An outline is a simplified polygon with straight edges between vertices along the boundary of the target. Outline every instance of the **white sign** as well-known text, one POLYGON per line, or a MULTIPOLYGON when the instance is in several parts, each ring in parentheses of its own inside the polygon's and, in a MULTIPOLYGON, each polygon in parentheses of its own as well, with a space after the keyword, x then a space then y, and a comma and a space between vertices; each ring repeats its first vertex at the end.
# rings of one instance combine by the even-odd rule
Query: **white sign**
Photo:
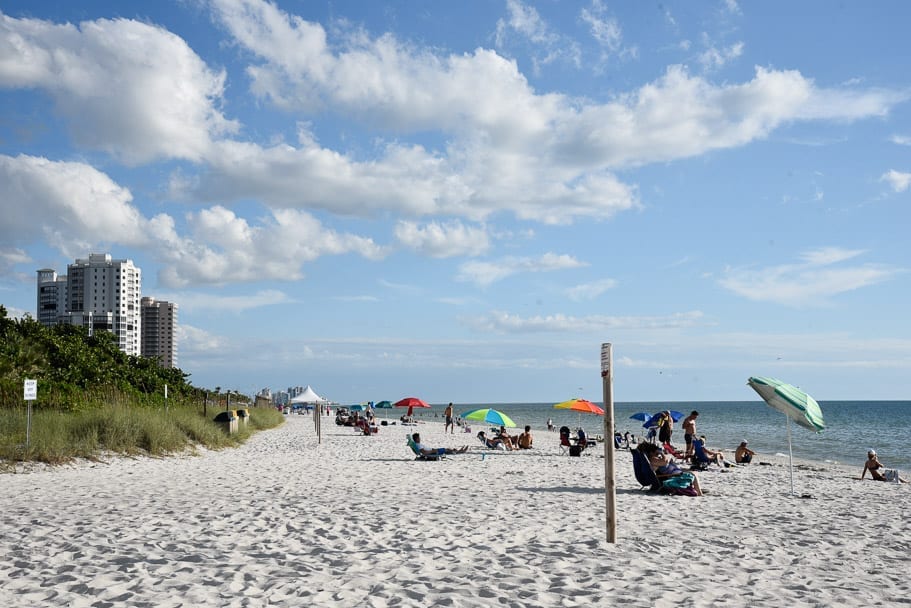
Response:
POLYGON ((37 380, 33 379, 24 379, 24 399, 28 401, 29 400, 35 400, 37 397, 37 380))
POLYGON ((611 361, 611 343, 602 343, 601 352, 601 369, 602 373, 610 371, 611 361))
POLYGON ((164 398, 167 399, 168 397, 168 387, 166 383, 164 386, 164 398))

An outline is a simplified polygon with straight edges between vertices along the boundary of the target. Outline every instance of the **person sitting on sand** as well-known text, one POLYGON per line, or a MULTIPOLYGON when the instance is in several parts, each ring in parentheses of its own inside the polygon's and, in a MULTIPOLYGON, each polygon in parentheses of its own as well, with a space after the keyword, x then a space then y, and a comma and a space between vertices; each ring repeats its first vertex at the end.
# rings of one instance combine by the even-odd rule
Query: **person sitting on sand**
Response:
POLYGON ((507 449, 512 450, 518 449, 517 443, 518 439, 518 436, 510 436, 507 432, 505 426, 501 425, 498 433, 497 437, 503 442, 507 449))
POLYGON ((428 455, 440 455, 459 454, 467 452, 470 447, 466 445, 458 449, 442 448, 429 448, 421 443, 420 433, 414 433, 412 437, 415 447, 421 454, 428 455))
POLYGON ((530 430, 531 428, 529 424, 524 427, 524 432, 518 436, 517 444, 520 449, 531 449, 533 445, 533 438, 530 430))
MULTIPOLYGON (((878 460, 876 452, 872 449, 868 451, 868 458, 864 465, 863 471, 861 476, 859 479, 863 480, 867 472, 869 471, 873 480, 880 481, 894 481, 894 478, 891 479, 879 472, 879 469, 885 469, 881 462, 878 460)), ((900 483, 908 483, 907 481, 900 477, 898 478, 900 483)), ((894 474, 899 475, 896 471, 894 474)))
POLYGON ((747 447, 748 443, 746 440, 743 440, 738 447, 735 452, 735 463, 749 463, 752 461, 752 457, 755 456, 755 452, 747 447))
POLYGON ((682 470, 676 462, 658 446, 648 441, 644 441, 638 445, 638 450, 646 456, 650 465, 657 476, 661 478, 684 476, 691 481, 692 488, 696 491, 697 496, 703 496, 699 483, 698 477, 695 473, 682 470))
POLYGON ((698 453, 700 445, 702 451, 707 459, 707 461, 723 467, 734 466, 724 460, 724 456, 722 450, 713 450, 706 447, 706 435, 701 435, 699 439, 694 440, 694 450, 698 453))

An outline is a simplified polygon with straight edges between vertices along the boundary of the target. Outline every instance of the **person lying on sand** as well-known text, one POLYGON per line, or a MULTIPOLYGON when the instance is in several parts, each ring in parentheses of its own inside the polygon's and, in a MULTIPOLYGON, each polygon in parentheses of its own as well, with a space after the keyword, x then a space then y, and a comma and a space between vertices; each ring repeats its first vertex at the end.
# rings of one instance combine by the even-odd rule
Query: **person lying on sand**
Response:
POLYGON ((458 454, 467 452, 470 447, 466 445, 459 449, 441 448, 429 448, 421 443, 420 433, 415 433, 411 436, 416 448, 421 454, 430 455, 458 454))
MULTIPOLYGON (((885 469, 881 462, 878 460, 876 452, 872 449, 868 451, 868 458, 864 465, 861 477, 859 479, 863 480, 867 472, 869 471, 873 480, 880 481, 894 481, 894 478, 891 479, 879 472, 879 469, 885 469)), ((899 478, 899 483, 908 483, 907 481, 900 477, 899 478)), ((899 473, 895 472, 893 473, 896 475, 899 473)))

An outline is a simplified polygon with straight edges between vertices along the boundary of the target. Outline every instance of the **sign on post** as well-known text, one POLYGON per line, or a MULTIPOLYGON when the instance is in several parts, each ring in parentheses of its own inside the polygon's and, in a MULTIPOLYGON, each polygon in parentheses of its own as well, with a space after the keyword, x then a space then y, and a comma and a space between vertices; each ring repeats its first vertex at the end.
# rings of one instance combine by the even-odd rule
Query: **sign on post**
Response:
POLYGON ((29 401, 37 399, 37 380, 33 379, 24 379, 24 400, 29 401))
POLYGON ((31 408, 31 402, 37 398, 37 380, 33 379, 24 379, 24 399, 27 403, 27 417, 26 440, 26 448, 28 449, 30 445, 31 408))

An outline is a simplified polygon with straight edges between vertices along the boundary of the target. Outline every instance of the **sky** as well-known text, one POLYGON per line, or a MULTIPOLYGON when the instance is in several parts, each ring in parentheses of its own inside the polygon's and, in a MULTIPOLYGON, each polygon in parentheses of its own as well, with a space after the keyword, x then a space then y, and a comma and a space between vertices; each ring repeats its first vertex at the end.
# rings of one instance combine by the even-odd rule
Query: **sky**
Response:
POLYGON ((460 2, 325 0, 85 0, 0 0, 0 302, 13 316, 36 315, 36 269, 48 267, 64 274, 68 263, 96 252, 132 260, 143 272, 142 294, 179 304, 179 365, 195 386, 252 392, 310 385, 324 397, 344 403, 418 396, 432 403, 555 402, 574 397, 602 400, 601 345, 611 343, 614 401, 756 400, 746 378, 770 375, 802 387, 820 400, 911 399, 911 245, 911 74, 908 70, 910 3, 829 2, 467 0, 460 2))

